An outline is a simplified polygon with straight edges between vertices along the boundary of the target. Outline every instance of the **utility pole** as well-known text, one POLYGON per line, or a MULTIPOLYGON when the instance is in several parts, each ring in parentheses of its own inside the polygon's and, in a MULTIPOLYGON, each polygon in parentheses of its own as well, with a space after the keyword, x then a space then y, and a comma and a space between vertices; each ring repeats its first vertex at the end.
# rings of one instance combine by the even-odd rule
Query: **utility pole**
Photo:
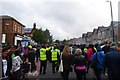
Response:
POLYGON ((111 16, 111 23, 112 31, 113 43, 115 40, 114 34, 114 30, 113 19, 113 15, 112 6, 112 2, 110 1, 105 1, 110 3, 111 16))

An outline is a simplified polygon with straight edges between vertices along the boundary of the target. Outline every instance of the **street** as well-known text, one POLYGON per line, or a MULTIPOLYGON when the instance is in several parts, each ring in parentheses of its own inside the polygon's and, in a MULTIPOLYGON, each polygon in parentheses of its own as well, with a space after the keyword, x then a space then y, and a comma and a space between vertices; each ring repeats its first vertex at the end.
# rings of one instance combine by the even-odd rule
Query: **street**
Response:
MULTIPOLYGON (((52 73, 52 64, 49 62, 47 62, 47 67, 46 74, 41 74, 35 77, 29 78, 29 80, 63 80, 61 76, 60 72, 52 73)), ((91 68, 88 73, 87 75, 86 73, 86 78, 87 76, 86 80, 94 80, 92 79, 93 77, 93 73, 91 68)), ((77 80, 76 77, 75 73, 74 72, 74 71, 70 73, 69 76, 69 80, 77 80)), ((105 76, 102 74, 102 80, 106 80, 105 76)))

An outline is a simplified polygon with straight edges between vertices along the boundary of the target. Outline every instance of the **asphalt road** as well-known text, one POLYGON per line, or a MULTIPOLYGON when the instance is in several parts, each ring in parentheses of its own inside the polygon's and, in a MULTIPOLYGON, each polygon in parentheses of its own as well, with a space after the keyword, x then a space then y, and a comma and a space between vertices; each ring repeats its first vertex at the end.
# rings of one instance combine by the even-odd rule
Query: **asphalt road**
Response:
MULTIPOLYGON (((47 67, 46 74, 41 74, 35 77, 29 78, 29 80, 63 80, 60 74, 60 72, 52 73, 52 64, 49 62, 47 62, 47 67)), ((85 80, 93 80, 93 72, 91 68, 87 74, 86 73, 87 79, 85 80)), ((76 80, 76 76, 74 72, 74 71, 70 73, 69 76, 69 80, 76 80)), ((106 80, 105 76, 103 74, 102 76, 102 80, 106 80)))

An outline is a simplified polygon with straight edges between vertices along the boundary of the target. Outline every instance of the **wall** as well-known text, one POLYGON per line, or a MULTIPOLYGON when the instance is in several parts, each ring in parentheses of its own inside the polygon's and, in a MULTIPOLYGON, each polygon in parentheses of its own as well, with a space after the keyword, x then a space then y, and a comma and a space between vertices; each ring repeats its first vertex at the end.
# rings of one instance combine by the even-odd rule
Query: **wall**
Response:
POLYGON ((0 20, 0 79, 2 76, 2 55, 1 57, 2 53, 2 20, 0 20))

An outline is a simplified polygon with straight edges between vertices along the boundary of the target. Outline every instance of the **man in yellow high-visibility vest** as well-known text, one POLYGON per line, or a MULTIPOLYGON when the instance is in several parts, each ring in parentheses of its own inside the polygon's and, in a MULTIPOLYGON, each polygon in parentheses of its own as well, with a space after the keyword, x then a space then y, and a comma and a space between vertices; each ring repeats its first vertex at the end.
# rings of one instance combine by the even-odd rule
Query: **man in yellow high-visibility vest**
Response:
POLYGON ((40 75, 42 72, 42 67, 43 69, 43 74, 47 73, 46 72, 47 63, 47 59, 46 50, 44 45, 43 44, 40 50, 40 60, 41 64, 40 71, 40 75))
POLYGON ((51 50, 51 56, 52 66, 52 70, 54 74, 57 70, 58 72, 58 69, 59 65, 58 67, 59 62, 58 62, 60 59, 60 55, 58 50, 55 45, 54 49, 51 50), (56 71, 55 70, 56 68, 56 71))

